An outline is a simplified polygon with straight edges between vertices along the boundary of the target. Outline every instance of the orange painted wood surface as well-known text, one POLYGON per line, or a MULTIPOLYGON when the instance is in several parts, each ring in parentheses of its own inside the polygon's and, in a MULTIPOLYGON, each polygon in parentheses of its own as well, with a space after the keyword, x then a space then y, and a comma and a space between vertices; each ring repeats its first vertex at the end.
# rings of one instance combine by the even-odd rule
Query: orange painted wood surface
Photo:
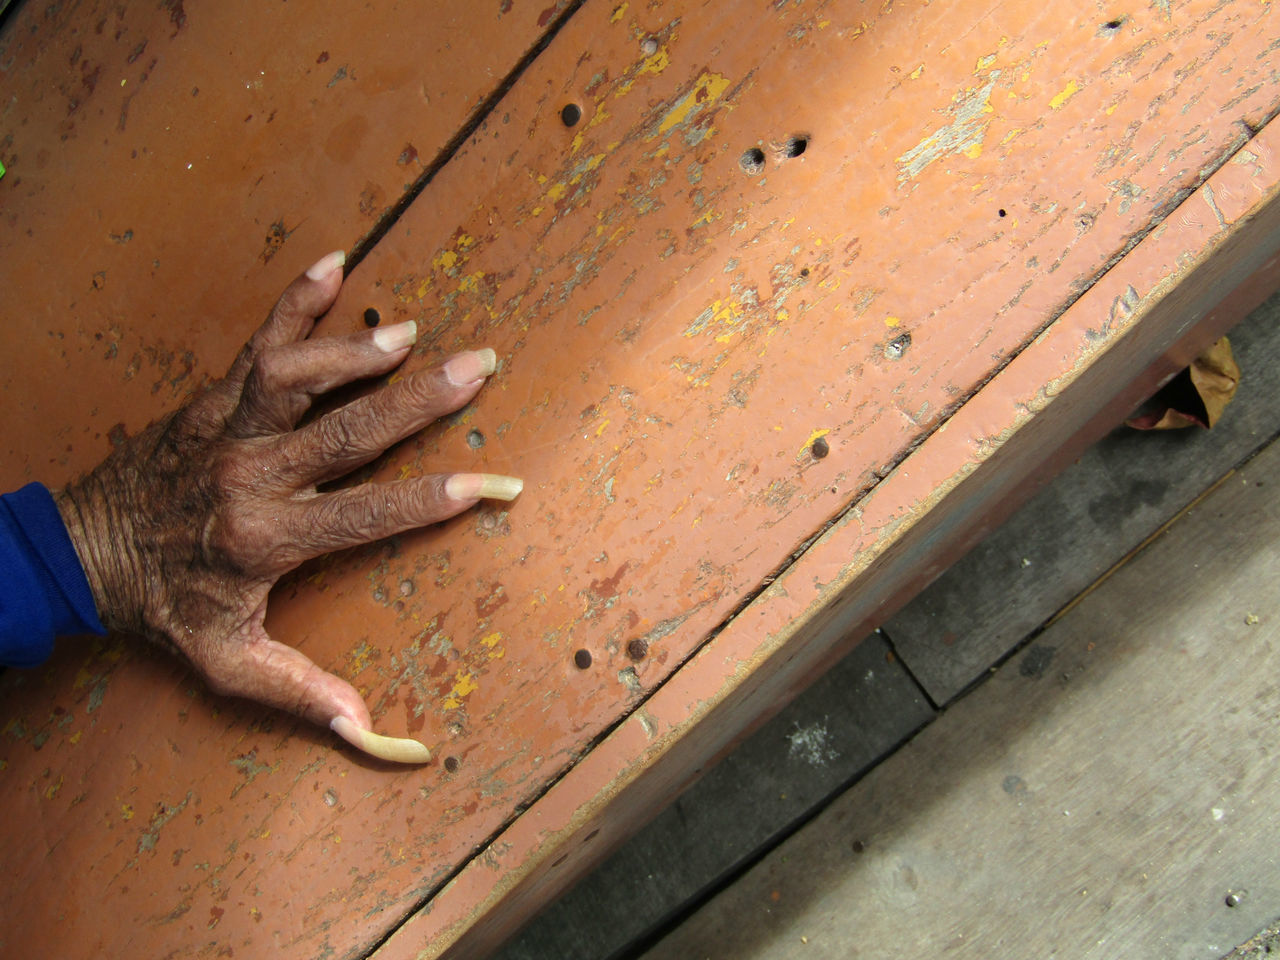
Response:
MULTIPOLYGON (((65 642, 46 669, 4 677, 0 786, 14 822, 39 826, 0 834, 3 859, 32 882, 3 907, 4 948, 71 956, 107 954, 345 956, 479 955, 795 687, 924 576, 995 491, 1006 492, 1244 281, 1266 271, 1280 243, 1276 197, 1277 22, 1270 3, 1161 4, 1113 12, 1050 4, 686 3, 644 6, 587 0, 356 270, 323 330, 352 330, 367 305, 423 328, 414 366, 467 346, 494 346, 501 368, 471 408, 408 442, 368 473, 374 480, 449 468, 521 474, 527 489, 516 503, 308 565, 275 594, 268 627, 362 689, 381 732, 420 735, 443 761, 415 771, 378 767, 293 719, 211 696, 179 666, 126 643, 65 642), (584 111, 573 128, 560 120, 566 102, 584 111)), ((154 350, 141 386, 76 311, 97 294, 93 252, 20 233, 43 215, 39 194, 15 210, 3 179, 5 271, 23 260, 88 271, 82 291, 27 282, 29 361, 5 360, 6 435, 14 477, 56 481, 100 456, 107 421, 140 427, 186 388, 154 350), (10 429, 12 395, 43 419, 10 429), (91 402, 67 384, 98 385, 91 402)), ((328 247, 358 240, 361 220, 336 218, 325 237, 347 232, 281 268, 276 257, 229 229, 214 245, 191 240, 175 212, 198 206, 199 196, 146 206, 159 238, 116 244, 119 267, 143 272, 170 243, 194 251, 151 289, 116 292, 122 338, 198 356, 200 372, 216 370, 270 304, 265 280, 281 282, 328 247), (202 272, 211 258, 256 264, 245 290, 202 272), (226 319, 177 332, 173 318, 203 311, 226 319)), ((310 92, 294 89, 280 101, 302 111, 296 149, 311 162, 325 147, 310 92)), ((85 185, 128 162, 110 150, 97 170, 67 156, 67 177, 85 185)), ((254 197, 254 168, 225 178, 228 203, 254 197)), ((417 66, 386 95, 423 96, 417 66)), ((375 129, 383 145, 406 139, 389 114, 375 129)), ((355 184, 371 159, 353 154, 339 166, 355 184)), ((388 25, 411 23, 393 4, 373 4, 388 25)), ((456 80, 475 51, 444 52, 456 80)), ((316 199, 303 189, 286 194, 296 211, 316 199)))

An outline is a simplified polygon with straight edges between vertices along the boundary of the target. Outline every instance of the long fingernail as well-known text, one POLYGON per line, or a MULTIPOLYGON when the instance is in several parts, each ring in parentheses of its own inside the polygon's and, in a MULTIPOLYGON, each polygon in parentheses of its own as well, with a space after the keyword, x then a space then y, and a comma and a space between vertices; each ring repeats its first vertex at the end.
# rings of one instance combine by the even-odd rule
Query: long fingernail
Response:
POLYGON ((339 250, 326 255, 306 270, 306 276, 313 281, 323 280, 335 271, 342 268, 345 264, 346 260, 344 251, 339 250))
POLYGON ((373 333, 373 343, 385 353, 392 353, 397 352, 413 344, 417 337, 417 326, 415 321, 410 320, 402 323, 383 328, 376 329, 373 333))
POLYGON ((449 497, 456 500, 493 499, 508 501, 514 500, 523 489, 523 480, 508 476, 485 474, 456 474, 446 479, 445 492, 449 497))
POLYGON ((381 759, 403 763, 425 763, 431 759, 430 749, 415 739, 386 737, 361 728, 345 716, 337 716, 330 723, 331 729, 345 740, 362 751, 381 759))
POLYGON ((478 350, 461 353, 449 360, 444 366, 445 377, 455 386, 468 386, 492 374, 496 370, 497 355, 491 348, 483 348, 478 350))

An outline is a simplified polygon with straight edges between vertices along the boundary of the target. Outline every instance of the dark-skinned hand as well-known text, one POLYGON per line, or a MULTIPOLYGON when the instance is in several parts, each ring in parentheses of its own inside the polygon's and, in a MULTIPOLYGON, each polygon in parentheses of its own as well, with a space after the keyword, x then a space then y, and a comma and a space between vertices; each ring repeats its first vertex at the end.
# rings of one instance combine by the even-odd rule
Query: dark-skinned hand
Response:
POLYGON ((512 500, 521 490, 521 480, 482 474, 427 475, 390 483, 366 483, 322 493, 316 488, 373 460, 387 448, 472 400, 496 365, 493 350, 462 352, 435 368, 417 371, 299 426, 316 397, 354 380, 387 374, 406 360, 417 333, 413 322, 336 337, 309 337, 317 320, 332 306, 342 283, 344 258, 340 252, 326 256, 291 284, 223 379, 206 388, 181 408, 125 442, 89 474, 54 495, 86 573, 102 623, 107 629, 147 636, 189 661, 216 693, 255 700, 329 726, 355 746, 388 759, 419 762, 430 758, 423 744, 372 735, 369 710, 350 683, 321 669, 300 651, 271 639, 263 626, 269 592, 277 579, 309 558, 450 518, 487 497, 512 500))

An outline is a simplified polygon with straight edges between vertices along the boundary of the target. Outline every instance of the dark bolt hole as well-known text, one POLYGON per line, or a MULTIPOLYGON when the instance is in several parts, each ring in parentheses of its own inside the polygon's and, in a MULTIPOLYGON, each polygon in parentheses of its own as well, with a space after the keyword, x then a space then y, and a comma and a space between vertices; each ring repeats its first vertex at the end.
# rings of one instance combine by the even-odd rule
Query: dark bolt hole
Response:
POLYGON ((813 442, 811 446, 811 452, 815 459, 821 459, 826 457, 830 451, 830 447, 828 441, 823 437, 818 437, 813 442))
POLYGON ((786 142, 784 149, 785 155, 789 158, 793 158, 801 156, 806 151, 809 141, 806 136, 798 135, 789 138, 786 142))
POLYGON ((800 270, 800 277, 808 277, 810 274, 810 269, 806 267, 800 270))
POLYGON ((1104 25, 1105 29, 1113 31, 1119 29, 1123 24, 1123 19, 1114 19, 1109 21, 1104 25))
POLYGON ((454 773, 459 769, 460 762, 456 756, 447 756, 444 761, 444 766, 447 772, 454 773))
POLYGON ((860 854, 864 852, 866 848, 864 843, 858 839, 852 842, 852 849, 855 854, 860 854))
POLYGON ((579 122, 582 116, 582 109, 576 104, 571 103, 564 106, 561 112, 561 117, 563 124, 567 127, 573 127, 579 122))
POLYGON ((378 326, 380 322, 380 313, 376 308, 370 307, 364 311, 363 316, 364 321, 367 326, 372 328, 378 326))
POLYGON ((484 445, 486 441, 484 434, 480 431, 476 429, 471 429, 466 436, 466 441, 469 447, 473 449, 478 449, 484 445))
POLYGON ((900 359, 905 353, 909 347, 912 341, 910 333, 903 333, 886 345, 884 353, 886 357, 892 360, 900 359))
POLYGON ((630 640, 627 646, 627 651, 630 658, 637 661, 646 658, 648 651, 648 645, 646 641, 639 638, 630 640))
POLYGON ((577 668, 585 670, 590 667, 592 663, 592 657, 589 651, 585 649, 580 649, 574 653, 574 662, 577 668))
POLYGON ((758 174, 764 169, 765 159, 765 153, 759 148, 750 148, 744 152, 740 159, 740 166, 747 174, 752 175, 758 174))
POLYGON ((998 217, 1003 218, 1007 216, 1007 213, 1005 209, 1002 208, 998 210, 998 217))

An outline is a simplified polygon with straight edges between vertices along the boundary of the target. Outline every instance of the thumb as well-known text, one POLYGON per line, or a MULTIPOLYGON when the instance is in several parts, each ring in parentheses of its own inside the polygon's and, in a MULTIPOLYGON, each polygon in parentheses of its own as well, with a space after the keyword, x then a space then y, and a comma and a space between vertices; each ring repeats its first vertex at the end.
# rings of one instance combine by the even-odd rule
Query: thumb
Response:
POLYGON ((426 763, 432 755, 425 745, 413 739, 384 737, 372 732, 370 714, 362 698, 349 682, 320 668, 302 652, 273 640, 263 632, 259 637, 240 646, 234 662, 222 671, 209 673, 209 682, 216 692, 246 698, 302 716, 314 723, 327 726, 358 749, 382 759, 405 763, 426 763))

